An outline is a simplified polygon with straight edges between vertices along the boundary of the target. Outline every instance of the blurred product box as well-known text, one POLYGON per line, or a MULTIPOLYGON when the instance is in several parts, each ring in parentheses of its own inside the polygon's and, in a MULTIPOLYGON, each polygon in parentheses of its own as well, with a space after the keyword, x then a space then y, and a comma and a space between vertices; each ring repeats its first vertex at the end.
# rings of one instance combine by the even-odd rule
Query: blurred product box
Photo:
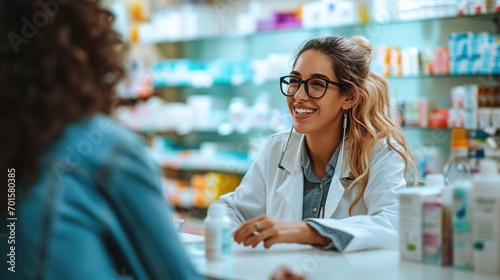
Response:
POLYGON ((500 104, 498 101, 500 98, 500 86, 483 86, 472 84, 474 85, 463 85, 452 88, 450 95, 450 101, 451 107, 449 111, 448 124, 449 128, 456 127, 463 127, 469 129, 492 127, 500 127, 500 124, 498 118, 498 109, 500 109, 500 104))
POLYGON ((450 61, 450 73, 455 75, 464 74, 477 74, 500 73, 500 59, 496 35, 484 32, 477 33, 469 32, 464 33, 450 33, 448 42, 450 61))
POLYGON ((425 201, 423 204, 423 240, 424 244, 423 249, 423 261, 427 263, 446 266, 452 264, 452 241, 451 243, 452 233, 450 214, 443 213, 448 210, 443 204, 440 197, 430 201, 425 201))
POLYGON ((213 202, 217 201, 221 195, 225 194, 229 192, 234 191, 239 184, 241 180, 241 176, 236 174, 223 173, 217 172, 209 172, 202 175, 201 174, 192 176, 190 182, 192 187, 194 191, 193 202, 193 206, 200 207, 204 208, 209 206, 213 202))
POLYGON ((390 60, 390 75, 395 77, 402 76, 402 57, 401 50, 397 47, 392 47, 394 48, 390 48, 390 54, 389 52, 390 60))
POLYGON ((402 76, 418 76, 420 73, 420 69, 419 52, 418 48, 414 47, 403 49, 401 51, 402 76))
POLYGON ((444 47, 440 48, 433 48, 434 54, 432 62, 432 74, 448 74, 449 72, 449 52, 447 47, 444 47))
MULTIPOLYGON (((230 61, 216 60, 207 63, 185 59, 177 59, 175 60, 167 60, 156 63, 152 68, 153 84, 158 87, 173 86, 191 86, 200 88, 212 86, 214 84, 224 84, 239 85, 243 83, 252 81, 254 74, 253 60, 230 61)), ((271 61, 264 60, 268 65, 271 61)))
POLYGON ((500 2, 496 0, 460 0, 457 6, 457 10, 459 15, 467 15, 482 14, 489 13, 497 11, 498 13, 500 6, 500 2))
POLYGON ((191 84, 191 72, 196 71, 205 70, 205 66, 203 63, 188 59, 174 59, 172 60, 165 60, 157 63, 153 65, 152 70, 153 82, 155 86, 187 86, 191 84))
POLYGON ((419 99, 418 102, 418 127, 427 128, 429 124, 429 116, 433 109, 434 111, 435 104, 433 100, 429 99, 419 99))
POLYGON ((442 75, 450 73, 450 62, 448 48, 446 47, 435 47, 437 48, 426 49, 421 51, 419 55, 420 61, 420 70, 422 74, 427 75, 442 75))
POLYGON ((429 115, 429 128, 438 128, 436 129, 443 128, 447 128, 448 126, 448 109, 444 108, 440 108, 432 111, 429 115))
POLYGON ((489 46, 496 41, 496 35, 484 32, 476 33, 472 32, 460 33, 453 32, 449 36, 448 42, 449 46, 450 57, 470 57, 482 55, 489 46))
POLYGON ((357 7, 355 1, 317 1, 304 3, 302 6, 302 26, 305 28, 312 28, 330 26, 354 24, 360 22, 357 11, 357 7))
POLYGON ((457 1, 432 1, 410 0, 406 0, 404 1, 391 1, 393 2, 397 2, 398 7, 397 15, 397 19, 402 20, 408 20, 428 18, 437 18, 442 17, 453 16, 457 15, 457 1))
POLYGON ((301 27, 302 24, 300 18, 297 17, 297 12, 293 11, 294 12, 289 12, 275 11, 277 12, 273 12, 273 15, 272 20, 274 24, 274 29, 279 29, 296 28, 301 27))
POLYGON ((298 16, 297 11, 273 11, 270 18, 262 19, 257 20, 257 31, 262 31, 293 28, 298 28, 302 26, 302 22, 298 16))
POLYGON ((426 188, 414 187, 412 188, 407 188, 399 193, 399 216, 400 258, 404 260, 415 261, 423 261, 424 253, 423 224, 423 205, 424 201, 434 199, 441 193, 441 189, 437 188, 426 188))
POLYGON ((404 126, 412 127, 416 127, 427 128, 429 125, 429 117, 435 106, 433 100, 429 99, 417 99, 415 100, 406 100, 402 102, 401 108, 403 109, 404 119, 404 126))
POLYGON ((382 75, 387 77, 391 75, 391 47, 387 46, 377 46, 374 61, 374 71, 381 74, 382 75))
POLYGON ((404 109, 404 113, 405 125, 409 127, 417 127, 419 123, 419 114, 418 101, 416 100, 407 100, 403 102, 405 104, 402 106, 404 109))

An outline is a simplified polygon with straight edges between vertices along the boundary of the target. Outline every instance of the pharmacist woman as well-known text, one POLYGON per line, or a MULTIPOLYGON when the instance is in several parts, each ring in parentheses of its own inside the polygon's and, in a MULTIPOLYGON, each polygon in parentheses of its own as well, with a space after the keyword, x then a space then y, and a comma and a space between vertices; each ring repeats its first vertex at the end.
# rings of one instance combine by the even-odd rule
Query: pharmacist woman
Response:
POLYGON ((315 245, 344 252, 377 248, 397 249, 398 237, 398 192, 407 186, 406 178, 417 178, 412 154, 409 150, 403 133, 399 126, 391 120, 388 87, 385 78, 370 71, 371 44, 362 37, 345 38, 339 37, 324 37, 308 40, 298 52, 290 74, 280 78, 281 93, 286 96, 286 101, 293 120, 292 130, 272 135, 236 190, 221 197, 218 202, 227 206, 232 224, 234 240, 247 246, 257 246, 261 241, 266 249, 276 243, 299 243, 315 245))

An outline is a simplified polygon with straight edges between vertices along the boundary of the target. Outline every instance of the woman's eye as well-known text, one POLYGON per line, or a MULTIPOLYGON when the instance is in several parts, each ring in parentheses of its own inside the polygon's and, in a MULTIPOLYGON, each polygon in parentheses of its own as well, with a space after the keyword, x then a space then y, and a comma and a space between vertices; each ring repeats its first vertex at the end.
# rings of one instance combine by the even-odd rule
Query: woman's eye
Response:
POLYGON ((326 87, 326 83, 324 81, 320 80, 312 80, 311 83, 312 86, 322 88, 326 87))

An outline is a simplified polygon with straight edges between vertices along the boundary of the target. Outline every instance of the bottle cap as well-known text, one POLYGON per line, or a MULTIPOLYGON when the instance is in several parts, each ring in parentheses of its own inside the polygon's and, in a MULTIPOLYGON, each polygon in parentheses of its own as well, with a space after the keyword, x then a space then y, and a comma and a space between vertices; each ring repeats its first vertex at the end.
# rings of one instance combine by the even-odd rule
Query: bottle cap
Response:
POLYGON ((445 185, 445 178, 443 174, 427 174, 425 178, 426 182, 425 186, 438 187, 444 187, 445 185))
POLYGON ((452 149, 457 148, 468 148, 467 131, 466 129, 462 128, 455 128, 452 130, 451 139, 451 147, 452 149))
POLYGON ((226 215, 227 211, 227 210, 226 206, 219 203, 215 203, 210 206, 208 210, 208 216, 213 217, 221 217, 226 215))

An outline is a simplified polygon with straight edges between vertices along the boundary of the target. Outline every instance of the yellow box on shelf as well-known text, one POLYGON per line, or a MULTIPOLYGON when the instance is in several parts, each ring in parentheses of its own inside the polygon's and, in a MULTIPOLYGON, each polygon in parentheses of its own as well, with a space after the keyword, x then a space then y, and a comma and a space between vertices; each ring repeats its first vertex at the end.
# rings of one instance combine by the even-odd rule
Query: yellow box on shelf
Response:
POLYGON ((203 175, 196 175, 192 176, 191 181, 191 185, 194 191, 193 206, 198 207, 208 207, 211 203, 215 201, 222 195, 232 191, 238 186, 241 180, 241 175, 224 173, 216 172, 209 172, 203 175))

